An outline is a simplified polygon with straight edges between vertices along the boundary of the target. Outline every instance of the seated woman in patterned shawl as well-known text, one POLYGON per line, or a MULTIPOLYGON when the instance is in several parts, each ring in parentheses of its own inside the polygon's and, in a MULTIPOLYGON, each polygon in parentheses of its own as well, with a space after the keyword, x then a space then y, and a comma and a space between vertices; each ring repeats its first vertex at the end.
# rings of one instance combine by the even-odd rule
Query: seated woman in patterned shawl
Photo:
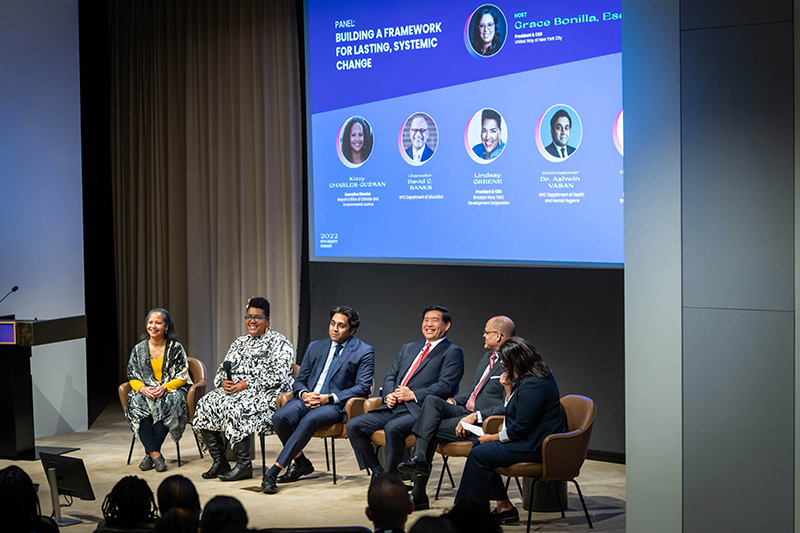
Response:
POLYGON ((272 429, 272 416, 276 409, 276 398, 280 394, 291 390, 293 382, 290 369, 294 359, 293 345, 282 335, 269 328, 270 303, 262 297, 253 297, 246 306, 245 326, 248 334, 238 338, 233 342, 223 362, 217 370, 215 381, 216 388, 205 395, 198 403, 193 423, 194 430, 199 431, 213 459, 212 467, 201 476, 206 479, 218 478, 224 481, 234 481, 252 477, 252 464, 250 458, 250 435, 272 429), (232 470, 225 456, 224 434, 231 446, 237 462, 232 470))
POLYGON ((174 324, 168 311, 158 308, 149 312, 146 321, 146 338, 134 347, 128 364, 127 375, 132 389, 129 394, 125 414, 133 432, 138 435, 147 453, 139 466, 142 471, 154 468, 160 473, 168 469, 160 450, 168 432, 174 441, 178 442, 184 431, 188 418, 187 395, 190 383, 186 354, 181 344, 177 342, 174 324))

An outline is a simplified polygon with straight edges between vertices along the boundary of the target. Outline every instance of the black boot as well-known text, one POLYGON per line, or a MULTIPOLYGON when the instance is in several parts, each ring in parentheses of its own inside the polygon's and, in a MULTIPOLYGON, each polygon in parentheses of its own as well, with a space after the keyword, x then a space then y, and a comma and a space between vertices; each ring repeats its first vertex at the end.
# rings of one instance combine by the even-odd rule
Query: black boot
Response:
POLYGON ((201 434, 211 456, 214 461, 210 469, 202 474, 203 479, 211 479, 215 478, 219 475, 231 471, 230 465, 225 456, 225 447, 221 432, 206 430, 201 430, 201 434))
POLYGON ((249 435, 241 441, 235 444, 232 449, 237 460, 236 464, 230 472, 224 473, 217 476, 221 481, 234 481, 252 478, 252 463, 250 459, 250 441, 251 437, 249 435))

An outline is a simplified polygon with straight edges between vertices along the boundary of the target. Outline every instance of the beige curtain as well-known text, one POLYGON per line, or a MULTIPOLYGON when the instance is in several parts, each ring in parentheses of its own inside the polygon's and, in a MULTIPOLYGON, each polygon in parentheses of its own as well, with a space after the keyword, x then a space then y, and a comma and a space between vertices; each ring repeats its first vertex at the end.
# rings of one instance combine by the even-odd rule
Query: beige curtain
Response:
POLYGON ((249 296, 266 296, 272 304, 271 326, 297 342, 301 229, 301 123, 296 11, 294 1, 264 0, 154 1, 113 1, 110 14, 113 78, 112 144, 121 371, 149 308, 161 305, 172 311, 178 333, 190 356, 203 360, 212 373, 233 339, 243 333, 244 306, 249 296))

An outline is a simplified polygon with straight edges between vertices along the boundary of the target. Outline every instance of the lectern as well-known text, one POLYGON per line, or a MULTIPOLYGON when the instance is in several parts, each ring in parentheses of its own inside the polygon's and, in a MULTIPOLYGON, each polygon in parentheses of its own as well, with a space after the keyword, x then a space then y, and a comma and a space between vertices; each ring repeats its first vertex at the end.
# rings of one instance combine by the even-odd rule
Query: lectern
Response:
POLYGON ((75 316, 48 320, 0 320, 0 458, 35 460, 34 422, 33 411, 33 391, 31 371, 31 347, 87 337, 86 316, 75 316))

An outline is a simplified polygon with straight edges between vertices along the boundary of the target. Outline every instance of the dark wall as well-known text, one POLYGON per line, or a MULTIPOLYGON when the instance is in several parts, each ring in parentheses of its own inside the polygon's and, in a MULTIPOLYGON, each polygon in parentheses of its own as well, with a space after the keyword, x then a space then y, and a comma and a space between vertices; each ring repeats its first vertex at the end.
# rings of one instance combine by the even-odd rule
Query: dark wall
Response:
POLYGON ((116 401, 116 386, 119 380, 116 291, 115 279, 110 142, 110 66, 106 0, 79 0, 80 83, 81 87, 81 152, 83 180, 83 199, 85 306, 88 332, 86 343, 88 398, 88 421, 90 426, 110 401, 116 401), (115 386, 97 387, 97 383, 114 384, 115 386))
POLYGON ((598 412, 590 446, 591 450, 613 454, 624 454, 624 358, 623 271, 619 269, 573 269, 472 266, 406 265, 337 263, 310 263, 311 339, 326 338, 330 309, 337 305, 351 305, 359 310, 363 322, 357 336, 376 348, 376 382, 379 387, 401 345, 421 338, 422 310, 429 305, 444 305, 450 309, 453 319, 448 338, 464 350, 466 371, 460 388, 468 387, 479 358, 484 352, 482 334, 487 319, 495 315, 507 315, 516 322, 517 334, 532 341, 553 371, 558 382, 561 395, 574 394, 586 395, 596 401, 598 412))

